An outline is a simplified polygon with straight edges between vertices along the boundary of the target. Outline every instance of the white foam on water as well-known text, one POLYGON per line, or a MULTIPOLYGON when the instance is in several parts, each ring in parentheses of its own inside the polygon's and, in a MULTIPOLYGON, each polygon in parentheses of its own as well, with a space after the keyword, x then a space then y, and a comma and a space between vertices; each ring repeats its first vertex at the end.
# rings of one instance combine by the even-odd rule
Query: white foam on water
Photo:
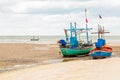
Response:
POLYGON ((12 70, 19 69, 26 68, 38 65, 36 64, 18 64, 13 66, 5 68, 0 68, 0 72, 3 72, 12 70))

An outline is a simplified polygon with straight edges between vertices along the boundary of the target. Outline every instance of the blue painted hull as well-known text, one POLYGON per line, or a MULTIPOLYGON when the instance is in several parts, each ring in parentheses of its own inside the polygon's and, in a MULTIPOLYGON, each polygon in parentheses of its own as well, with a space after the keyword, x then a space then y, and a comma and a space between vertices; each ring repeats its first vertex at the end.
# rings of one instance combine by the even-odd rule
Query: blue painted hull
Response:
POLYGON ((92 53, 91 56, 94 57, 110 57, 112 54, 112 52, 99 51, 96 51, 92 53))

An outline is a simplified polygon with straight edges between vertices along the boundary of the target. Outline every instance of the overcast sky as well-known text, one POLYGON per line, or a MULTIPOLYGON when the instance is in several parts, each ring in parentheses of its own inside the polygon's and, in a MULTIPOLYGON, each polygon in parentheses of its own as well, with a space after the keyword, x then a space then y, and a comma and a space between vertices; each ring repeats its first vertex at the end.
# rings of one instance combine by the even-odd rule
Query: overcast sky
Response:
POLYGON ((72 22, 77 22, 77 26, 80 27, 85 27, 85 16, 84 11, 86 7, 87 10, 88 22, 88 26, 93 28, 93 30, 96 30, 97 28, 97 24, 101 24, 104 25, 106 30, 112 32, 108 35, 120 35, 120 4, 119 0, 0 0, 0 35, 62 35, 64 34, 63 29, 65 28, 69 28, 69 23, 72 22), (100 20, 98 16, 100 13, 102 17, 102 20, 100 20))

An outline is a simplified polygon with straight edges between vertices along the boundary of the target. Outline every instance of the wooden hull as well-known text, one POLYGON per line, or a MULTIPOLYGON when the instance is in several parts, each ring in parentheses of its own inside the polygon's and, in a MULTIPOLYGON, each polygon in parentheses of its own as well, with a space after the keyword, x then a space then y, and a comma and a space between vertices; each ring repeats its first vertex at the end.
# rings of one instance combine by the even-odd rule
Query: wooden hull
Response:
POLYGON ((103 58, 110 57, 112 54, 112 52, 108 52, 100 51, 96 51, 91 54, 91 55, 94 59, 103 58))
POLYGON ((91 56, 96 59, 99 58, 103 58, 110 57, 112 54, 112 48, 107 45, 104 45, 103 47, 99 49, 97 48, 93 49, 91 52, 91 56))
POLYGON ((60 48, 61 50, 61 52, 64 57, 68 56, 72 56, 83 55, 89 54, 89 53, 92 49, 92 47, 84 47, 86 48, 77 49, 65 48, 60 48))

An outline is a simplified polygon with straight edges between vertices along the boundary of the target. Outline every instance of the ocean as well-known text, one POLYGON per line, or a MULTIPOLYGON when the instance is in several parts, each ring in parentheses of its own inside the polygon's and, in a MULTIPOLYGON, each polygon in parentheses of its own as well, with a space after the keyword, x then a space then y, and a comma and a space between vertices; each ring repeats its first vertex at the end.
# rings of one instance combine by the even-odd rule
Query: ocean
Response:
MULTIPOLYGON (((0 43, 32 43, 47 44, 56 44, 58 40, 63 39, 65 39, 65 36, 0 36, 0 43), (36 39, 40 39, 37 41, 32 41, 30 40, 34 38, 33 37, 36 39)), ((108 43, 120 43, 120 36, 105 36, 105 40, 106 39, 108 43)), ((96 41, 98 37, 96 36, 90 36, 89 39, 93 41, 91 42, 95 42, 96 41)), ((85 36, 81 36, 80 39, 81 41, 81 39, 85 41, 86 41, 86 37, 85 36)))

